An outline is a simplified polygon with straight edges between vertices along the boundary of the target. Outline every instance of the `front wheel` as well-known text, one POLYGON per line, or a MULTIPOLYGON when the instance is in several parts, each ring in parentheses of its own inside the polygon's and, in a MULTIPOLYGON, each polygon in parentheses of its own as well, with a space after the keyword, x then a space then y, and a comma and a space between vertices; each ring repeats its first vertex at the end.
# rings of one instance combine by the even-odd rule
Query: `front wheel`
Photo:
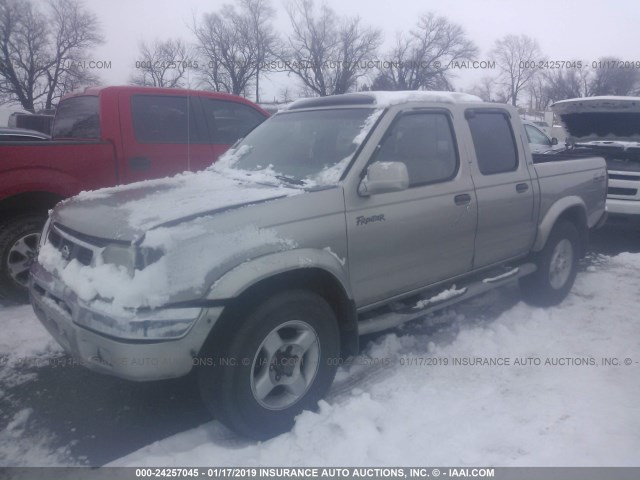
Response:
POLYGON ((0 296, 12 301, 21 302, 28 302, 28 293, 29 269, 36 258, 38 245, 45 218, 38 215, 26 215, 11 219, 2 226, 0 232, 0 296))
POLYGON ((519 280, 524 299, 529 303, 537 306, 549 306, 558 304, 566 297, 573 285, 577 272, 580 247, 580 240, 578 231, 572 222, 560 221, 554 227, 543 250, 536 255, 535 262, 538 268, 536 272, 519 280))
POLYGON ((218 331, 220 338, 211 338, 204 350, 198 375, 201 394, 205 403, 215 417, 230 428, 242 435, 258 439, 266 439, 288 430, 293 426, 295 416, 304 410, 313 410, 328 390, 336 373, 340 342, 338 325, 334 312, 324 299, 315 293, 304 291, 291 291, 276 295, 263 302, 244 316, 238 315, 230 319, 225 328, 212 332, 214 337, 218 331))

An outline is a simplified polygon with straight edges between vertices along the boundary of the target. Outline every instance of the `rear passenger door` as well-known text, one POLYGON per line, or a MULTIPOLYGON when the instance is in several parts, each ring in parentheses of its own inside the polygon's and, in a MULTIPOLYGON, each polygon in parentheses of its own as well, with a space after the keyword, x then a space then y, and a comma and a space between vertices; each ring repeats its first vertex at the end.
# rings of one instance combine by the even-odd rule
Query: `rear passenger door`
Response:
POLYGON ((475 245, 474 268, 479 268, 529 253, 536 231, 533 187, 527 166, 525 153, 516 139, 509 112, 501 109, 468 109, 465 113, 472 139, 476 160, 473 164, 472 171, 478 203, 478 226, 475 245))
POLYGON ((471 269, 476 221, 476 200, 466 158, 461 158, 449 111, 435 109, 403 112, 396 117, 382 138, 370 162, 404 162, 408 171, 411 186, 406 190, 362 197, 350 194, 346 199, 350 273, 355 300, 358 305, 368 305, 466 272, 471 269))
POLYGON ((125 184, 145 179, 166 177, 188 170, 196 170, 212 163, 213 159, 212 149, 206 131, 206 123, 197 97, 182 95, 123 94, 120 98, 124 160, 122 176, 125 184))

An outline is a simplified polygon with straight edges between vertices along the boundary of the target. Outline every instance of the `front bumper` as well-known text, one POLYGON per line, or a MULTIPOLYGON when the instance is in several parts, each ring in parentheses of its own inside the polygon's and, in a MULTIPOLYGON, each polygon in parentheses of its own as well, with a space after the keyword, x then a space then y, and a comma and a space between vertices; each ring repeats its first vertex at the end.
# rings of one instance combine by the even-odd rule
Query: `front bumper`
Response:
MULTIPOLYGON (((77 319, 97 313, 78 300, 74 293, 59 280, 36 263, 31 271, 30 300, 37 317, 59 344, 81 365, 95 371, 130 380, 143 381, 180 377, 189 373, 212 327, 222 313, 223 307, 203 308, 192 326, 181 337, 163 340, 128 340, 114 337, 85 328, 77 323, 77 319)), ((98 314, 104 317, 104 313, 98 314)))
POLYGON ((609 169, 608 172, 609 177, 607 201, 607 209, 610 215, 615 217, 624 216, 637 216, 636 219, 640 219, 640 171, 629 171, 609 169))
POLYGON ((626 200, 614 198, 607 198, 606 204, 609 214, 614 215, 636 215, 640 217, 640 200, 626 200))

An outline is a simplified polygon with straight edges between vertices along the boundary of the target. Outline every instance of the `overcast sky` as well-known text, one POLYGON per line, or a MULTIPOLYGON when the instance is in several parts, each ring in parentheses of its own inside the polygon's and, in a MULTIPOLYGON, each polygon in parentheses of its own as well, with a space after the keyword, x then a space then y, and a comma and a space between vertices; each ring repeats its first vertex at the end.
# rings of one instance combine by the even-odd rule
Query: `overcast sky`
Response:
MULTIPOLYGON (((506 0, 455 0, 441 1, 399 0, 326 0, 328 4, 340 15, 360 15, 366 23, 383 29, 387 46, 393 41, 396 32, 408 30, 414 25, 418 14, 434 11, 461 25, 480 49, 480 59, 486 58, 495 40, 507 34, 525 34, 537 39, 548 58, 554 60, 578 59, 590 62, 604 55, 614 55, 626 60, 640 60, 640 2, 633 0, 594 1, 530 0, 526 1, 506 0)), ((111 61, 112 69, 99 71, 104 84, 125 84, 133 70, 140 41, 178 37, 193 41, 189 26, 194 15, 199 18, 202 13, 216 11, 225 3, 233 3, 221 0, 85 0, 87 7, 93 11, 101 21, 106 41, 92 56, 97 60, 111 61)), ((279 76, 263 83, 262 95, 265 100, 279 94, 284 84, 295 84, 285 76, 279 76)), ((490 72, 460 72, 453 85, 458 89, 469 89, 478 78, 490 72)), ((288 19, 284 10, 285 0, 271 0, 278 13, 275 25, 283 34, 289 31, 288 19)))

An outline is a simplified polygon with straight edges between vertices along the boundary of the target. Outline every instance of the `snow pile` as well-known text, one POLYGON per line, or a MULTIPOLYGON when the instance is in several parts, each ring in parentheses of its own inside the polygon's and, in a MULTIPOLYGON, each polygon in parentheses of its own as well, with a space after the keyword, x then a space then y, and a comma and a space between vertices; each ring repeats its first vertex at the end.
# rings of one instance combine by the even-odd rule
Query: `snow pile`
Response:
MULTIPOLYGON (((38 377, 37 368, 48 364, 51 358, 59 356, 62 350, 36 318, 30 306, 4 308, 0 307, 0 320, 4 331, 0 338, 0 400, 11 402, 11 390, 16 386, 35 381, 38 377)), ((32 435, 34 425, 32 419, 34 412, 29 408, 23 408, 13 414, 2 412, 0 426, 0 466, 56 466, 73 464, 67 447, 58 448, 51 446, 56 442, 53 435, 39 431, 36 437, 32 435)))
POLYGON ((0 430, 0 467, 31 467, 35 466, 44 467, 68 466, 74 463, 71 459, 70 449, 66 446, 55 448, 51 446, 55 442, 55 438, 51 435, 41 433, 36 437, 27 435, 30 419, 33 414, 33 409, 27 408, 16 413, 4 429, 0 430))
MULTIPOLYGON (((350 367, 342 367, 330 394, 317 411, 300 414, 292 431, 260 444, 237 439, 215 421, 155 443, 113 463, 120 466, 219 465, 259 466, 448 465, 535 466, 639 466, 640 430, 640 328, 638 284, 640 279, 640 254, 622 254, 592 271, 581 273, 570 296, 558 308, 538 309, 519 303, 489 322, 478 314, 480 298, 439 316, 454 319, 450 328, 439 337, 432 332, 432 318, 383 336, 369 345, 350 367), (606 365, 604 358, 618 358, 619 365, 606 365), (625 366, 624 358, 637 362, 625 366)), ((514 294, 504 289, 483 298, 495 305, 497 297, 514 294)))
MULTIPOLYGON (((0 320, 4 332, 0 337, 0 381, 4 388, 9 388, 26 382, 35 378, 36 374, 23 371, 27 368, 45 364, 49 358, 60 354, 62 350, 42 325, 36 320, 30 305, 25 307, 13 307, 1 309, 2 314, 0 320)), ((0 387, 0 398, 5 394, 0 387)))
POLYGON ((214 281, 207 276, 217 267, 236 264, 243 261, 248 252, 267 249, 286 250, 296 246, 291 240, 280 238, 274 230, 247 226, 228 233, 212 233, 206 228, 208 217, 204 217, 172 227, 163 227, 149 231, 141 244, 142 248, 160 249, 164 254, 159 260, 143 269, 131 271, 124 266, 104 263, 99 255, 94 266, 85 266, 74 259, 69 262, 63 259, 60 251, 48 243, 41 247, 38 260, 42 267, 59 278, 78 295, 80 299, 87 303, 99 298, 102 309, 107 308, 106 302, 111 302, 109 309, 114 313, 127 316, 127 309, 145 307, 158 307, 165 304, 178 293, 193 290, 199 295, 205 293, 203 289, 214 281))

